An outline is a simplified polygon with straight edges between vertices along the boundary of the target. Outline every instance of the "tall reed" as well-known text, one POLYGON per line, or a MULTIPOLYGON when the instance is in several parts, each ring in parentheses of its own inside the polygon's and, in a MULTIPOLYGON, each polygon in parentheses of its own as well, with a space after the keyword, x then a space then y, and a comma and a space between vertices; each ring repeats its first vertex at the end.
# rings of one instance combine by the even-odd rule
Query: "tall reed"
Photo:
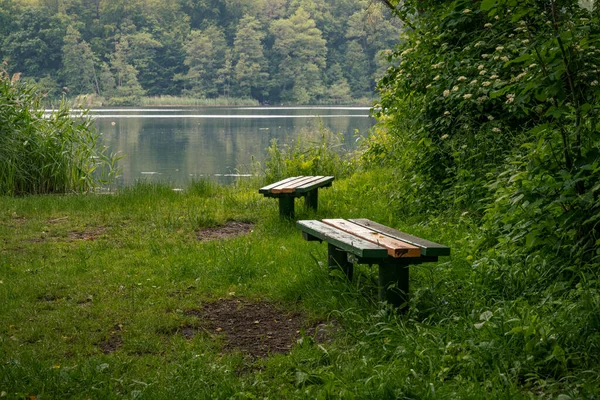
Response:
POLYGON ((173 96, 163 95, 165 96, 142 97, 140 100, 140 105, 145 106, 258 106, 259 104, 257 100, 249 98, 235 98, 229 97, 207 98, 198 98, 173 96))
POLYGON ((117 159, 116 155, 108 155, 105 147, 99 143, 99 135, 95 131, 90 118, 85 111, 74 119, 66 102, 62 102, 58 110, 47 115, 41 107, 41 96, 29 85, 19 80, 19 73, 10 77, 6 70, 0 70, 0 195, 13 195, 51 193, 80 192, 87 191, 113 178, 117 171, 115 164, 117 159))

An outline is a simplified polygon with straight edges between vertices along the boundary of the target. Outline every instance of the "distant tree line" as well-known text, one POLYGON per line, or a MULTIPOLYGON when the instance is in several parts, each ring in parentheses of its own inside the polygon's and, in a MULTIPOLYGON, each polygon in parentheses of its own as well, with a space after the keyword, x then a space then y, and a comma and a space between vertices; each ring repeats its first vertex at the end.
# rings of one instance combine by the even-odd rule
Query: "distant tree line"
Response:
POLYGON ((377 79, 383 75, 387 66, 381 55, 391 50, 399 37, 401 24, 397 19, 388 17, 386 8, 367 0, 316 1, 308 0, 0 0, 0 57, 9 73, 21 73, 23 79, 35 82, 50 98, 91 94, 104 98, 110 104, 135 104, 143 96, 171 95, 201 98, 232 97, 249 97, 264 103, 340 103, 372 97, 377 79))

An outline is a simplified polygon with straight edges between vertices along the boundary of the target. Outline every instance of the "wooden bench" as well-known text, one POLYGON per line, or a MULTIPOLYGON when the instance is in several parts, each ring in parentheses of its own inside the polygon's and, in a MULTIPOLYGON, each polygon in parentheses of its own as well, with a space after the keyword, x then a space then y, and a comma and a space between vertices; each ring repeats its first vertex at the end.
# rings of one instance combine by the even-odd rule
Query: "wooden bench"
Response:
POLYGON ((405 310, 408 299, 409 287, 409 265, 437 261, 439 256, 450 256, 450 248, 424 239, 407 234, 366 219, 325 219, 321 221, 315 220, 305 220, 297 221, 297 227, 302 230, 304 239, 310 241, 328 242, 328 268, 333 269, 341 269, 351 281, 354 263, 379 265, 379 299, 405 310))
POLYGON ((331 186, 332 182, 335 178, 332 176, 299 176, 288 178, 261 188, 258 191, 266 197, 279 198, 279 215, 286 218, 294 218, 294 199, 297 197, 305 197, 305 205, 310 208, 317 210, 318 204, 318 188, 331 186))

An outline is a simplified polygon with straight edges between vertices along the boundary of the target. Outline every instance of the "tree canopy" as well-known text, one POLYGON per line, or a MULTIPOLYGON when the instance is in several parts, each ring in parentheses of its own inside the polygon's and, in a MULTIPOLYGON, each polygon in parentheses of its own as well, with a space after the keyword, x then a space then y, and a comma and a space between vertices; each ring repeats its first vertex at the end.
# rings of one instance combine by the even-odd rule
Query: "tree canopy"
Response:
POLYGON ((62 0, 58 2, 10 0, 1 0, 0 8, 0 59, 6 62, 10 73, 21 72, 24 79, 36 82, 51 97, 59 97, 63 92, 71 96, 94 93, 105 98, 112 104, 133 104, 142 94, 214 97, 223 96, 251 97, 262 102, 312 103, 345 101, 373 98, 377 79, 381 76, 380 55, 382 51, 390 51, 398 39, 402 25, 382 4, 361 0, 348 0, 341 2, 316 2, 305 0, 160 1, 154 0, 62 0))

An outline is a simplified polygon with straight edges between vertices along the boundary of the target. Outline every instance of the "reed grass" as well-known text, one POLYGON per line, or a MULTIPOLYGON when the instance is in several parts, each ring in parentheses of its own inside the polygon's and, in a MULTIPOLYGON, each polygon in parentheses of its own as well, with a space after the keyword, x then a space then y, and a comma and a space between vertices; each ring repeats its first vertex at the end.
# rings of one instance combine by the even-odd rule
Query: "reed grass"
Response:
POLYGON ((216 98, 198 98, 178 96, 173 96, 164 95, 160 96, 152 96, 142 97, 140 100, 140 106, 258 106, 259 102, 256 99, 246 98, 220 97, 216 98))
POLYGON ((108 180, 117 172, 115 165, 117 157, 106 153, 106 148, 100 145, 99 136, 95 131, 90 119, 85 112, 79 118, 71 118, 68 104, 63 100, 59 109, 49 114, 45 114, 41 107, 41 97, 33 88, 20 81, 17 76, 10 77, 6 71, 0 70, 0 194, 14 195, 50 193, 81 192, 87 191, 108 180))

